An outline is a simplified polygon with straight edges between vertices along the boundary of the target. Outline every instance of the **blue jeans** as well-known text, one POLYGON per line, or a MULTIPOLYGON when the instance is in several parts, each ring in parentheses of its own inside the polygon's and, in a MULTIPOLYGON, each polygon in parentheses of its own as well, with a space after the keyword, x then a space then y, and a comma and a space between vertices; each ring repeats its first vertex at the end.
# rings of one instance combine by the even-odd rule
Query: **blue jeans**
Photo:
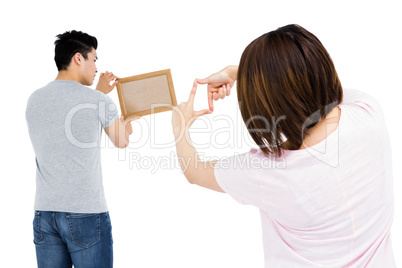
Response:
POLYGON ((113 267, 113 247, 112 230, 109 213, 92 214, 72 213, 41 211, 35 211, 35 215, 33 223, 34 235, 34 241, 36 248, 36 252, 38 268, 71 268, 73 264, 75 268, 108 268, 113 267))

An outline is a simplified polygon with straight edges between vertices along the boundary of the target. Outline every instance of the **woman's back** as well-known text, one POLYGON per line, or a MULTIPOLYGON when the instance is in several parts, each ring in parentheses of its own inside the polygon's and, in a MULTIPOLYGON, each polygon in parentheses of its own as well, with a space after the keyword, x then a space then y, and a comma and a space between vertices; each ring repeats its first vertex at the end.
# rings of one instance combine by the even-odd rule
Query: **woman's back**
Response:
POLYGON ((221 188, 240 202, 257 206, 261 211, 266 267, 395 267, 389 235, 393 216, 393 198, 391 156, 389 141, 380 106, 372 98, 358 91, 344 91, 344 100, 339 106, 341 114, 338 126, 324 141, 302 150, 285 151, 280 158, 268 157, 260 150, 253 150, 249 153, 232 157, 225 161, 220 161, 215 170, 215 176, 221 188))

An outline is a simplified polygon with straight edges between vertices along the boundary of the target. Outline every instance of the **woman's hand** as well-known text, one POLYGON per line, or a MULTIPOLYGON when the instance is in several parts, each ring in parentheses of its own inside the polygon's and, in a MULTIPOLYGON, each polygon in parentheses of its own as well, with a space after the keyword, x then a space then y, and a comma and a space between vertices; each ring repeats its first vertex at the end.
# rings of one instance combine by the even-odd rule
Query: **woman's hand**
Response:
POLYGON ((219 99, 223 99, 227 96, 229 96, 237 76, 237 72, 238 66, 228 66, 222 70, 203 79, 197 79, 198 84, 208 84, 207 91, 208 89, 208 97, 209 108, 212 112, 214 108, 213 105, 213 100, 217 101, 219 99))
POLYGON ((202 115, 211 113, 210 109, 206 109, 199 111, 194 111, 193 106, 194 108, 194 100, 197 88, 197 80, 195 80, 189 98, 187 102, 183 102, 179 105, 173 109, 172 116, 172 124, 174 133, 176 138, 190 128, 193 123, 198 117, 202 115))

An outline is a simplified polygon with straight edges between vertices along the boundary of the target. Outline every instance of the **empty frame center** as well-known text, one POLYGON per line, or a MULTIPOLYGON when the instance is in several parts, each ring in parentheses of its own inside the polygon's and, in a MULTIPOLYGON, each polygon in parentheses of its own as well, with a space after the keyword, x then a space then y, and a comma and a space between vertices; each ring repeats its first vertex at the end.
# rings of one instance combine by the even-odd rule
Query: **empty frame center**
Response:
POLYGON ((166 74, 161 76, 159 76, 128 82, 122 84, 122 89, 126 104, 127 113, 131 113, 135 112, 148 110, 172 104, 172 101, 169 92, 169 87, 167 78, 166 74))

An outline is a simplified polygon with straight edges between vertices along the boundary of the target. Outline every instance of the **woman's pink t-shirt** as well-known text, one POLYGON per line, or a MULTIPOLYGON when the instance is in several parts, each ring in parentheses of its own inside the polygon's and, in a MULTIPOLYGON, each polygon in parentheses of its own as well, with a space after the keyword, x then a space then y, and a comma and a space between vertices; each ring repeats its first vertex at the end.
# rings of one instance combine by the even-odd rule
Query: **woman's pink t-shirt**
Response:
POLYGON ((394 207, 392 177, 391 148, 381 108, 373 98, 359 91, 350 90, 344 92, 344 101, 339 105, 341 116, 337 129, 323 141, 316 145, 303 150, 285 151, 281 158, 268 157, 259 150, 253 149, 247 153, 220 160, 215 167, 215 176, 221 188, 239 202, 256 206, 260 209, 264 245, 265 267, 395 267, 390 236, 394 207))

